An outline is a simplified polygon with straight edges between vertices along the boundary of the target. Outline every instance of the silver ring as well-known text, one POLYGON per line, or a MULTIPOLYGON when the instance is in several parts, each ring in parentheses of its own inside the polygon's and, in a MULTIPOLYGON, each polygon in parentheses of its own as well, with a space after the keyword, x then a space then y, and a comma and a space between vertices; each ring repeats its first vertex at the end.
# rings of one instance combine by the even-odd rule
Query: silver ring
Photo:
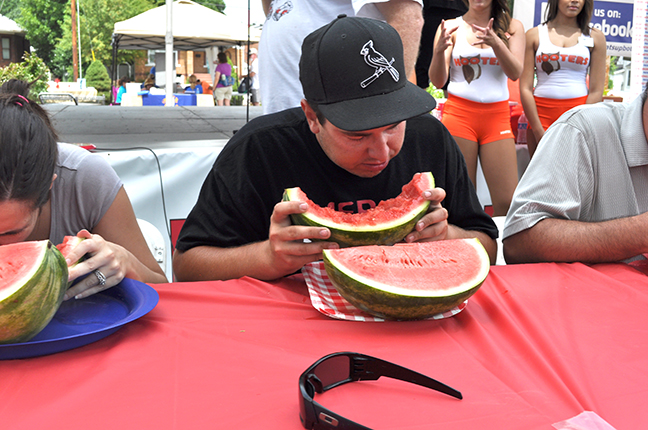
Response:
POLYGON ((97 277, 100 286, 104 286, 106 283, 106 278, 104 274, 100 271, 98 269, 93 271, 94 275, 97 277))

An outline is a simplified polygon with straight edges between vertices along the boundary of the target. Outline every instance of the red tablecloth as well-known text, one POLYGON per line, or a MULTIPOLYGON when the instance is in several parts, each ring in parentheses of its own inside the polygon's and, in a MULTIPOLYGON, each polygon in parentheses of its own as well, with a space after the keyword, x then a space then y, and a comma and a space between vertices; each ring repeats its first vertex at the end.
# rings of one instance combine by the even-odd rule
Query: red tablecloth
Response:
POLYGON ((461 391, 465 398, 460 401, 423 388, 388 379, 347 384, 315 397, 319 402, 342 415, 376 429, 552 429, 551 424, 591 409, 618 430, 645 429, 648 418, 645 402, 648 397, 648 276, 626 265, 539 264, 493 267, 487 281, 458 316, 438 321, 367 323, 332 320, 311 307, 304 282, 299 276, 270 284, 249 279, 224 282, 177 283, 154 286, 160 294, 160 302, 152 312, 101 341, 70 351, 43 357, 0 362, 0 426, 4 429, 300 429, 297 398, 297 380, 301 372, 324 354, 348 350, 376 356, 431 376, 461 391))

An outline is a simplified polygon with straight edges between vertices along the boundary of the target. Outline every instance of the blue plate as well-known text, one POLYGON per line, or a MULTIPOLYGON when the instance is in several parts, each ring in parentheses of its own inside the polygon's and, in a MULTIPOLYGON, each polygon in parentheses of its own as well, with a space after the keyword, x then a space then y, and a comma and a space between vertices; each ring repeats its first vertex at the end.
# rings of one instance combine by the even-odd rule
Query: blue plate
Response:
POLYGON ((0 345, 0 359, 12 359, 33 357, 55 353, 79 347, 99 340, 113 333, 126 324, 137 319, 151 311, 157 304, 159 300, 159 294, 153 288, 141 282, 125 278, 118 285, 84 299, 78 300, 73 299, 63 302, 53 319, 40 333, 29 341, 21 343, 0 345))

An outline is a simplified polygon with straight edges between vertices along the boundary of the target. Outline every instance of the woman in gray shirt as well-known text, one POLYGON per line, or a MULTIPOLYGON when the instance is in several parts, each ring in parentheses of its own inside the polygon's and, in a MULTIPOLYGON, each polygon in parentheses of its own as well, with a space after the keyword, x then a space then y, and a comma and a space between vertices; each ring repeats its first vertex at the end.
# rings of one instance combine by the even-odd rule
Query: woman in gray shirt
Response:
POLYGON ((79 236, 85 238, 68 254, 68 265, 87 255, 86 259, 70 269, 69 280, 73 281, 91 272, 95 275, 85 277, 67 291, 66 298, 83 298, 117 284, 125 277, 149 283, 168 282, 162 270, 153 257, 140 230, 131 204, 120 180, 108 163, 99 156, 72 145, 57 143, 57 137, 46 112, 37 104, 28 100, 29 84, 18 80, 9 80, 0 88, 0 245, 24 241, 49 239, 55 244, 61 243, 65 236, 79 236))

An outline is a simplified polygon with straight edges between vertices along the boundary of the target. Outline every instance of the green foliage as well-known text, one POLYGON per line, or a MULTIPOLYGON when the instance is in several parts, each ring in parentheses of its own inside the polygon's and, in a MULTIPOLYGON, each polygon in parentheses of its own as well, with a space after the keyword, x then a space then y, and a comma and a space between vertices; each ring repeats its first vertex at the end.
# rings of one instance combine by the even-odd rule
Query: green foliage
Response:
POLYGON ((16 21, 19 25, 27 31, 27 38, 32 46, 36 49, 36 52, 48 65, 52 59, 52 54, 59 38, 62 36, 62 25, 65 14, 70 14, 70 8, 67 0, 20 0, 20 16, 16 21))
MULTIPOLYGON (((72 41, 71 8, 70 0, 2 0, 12 5, 12 14, 18 7, 21 17, 15 21, 27 31, 27 38, 52 71, 53 75, 65 79, 72 79, 72 41)), ((156 6, 156 0, 83 0, 78 3, 79 9, 81 55, 81 71, 90 65, 92 61, 99 60, 108 65, 112 64, 112 50, 111 41, 115 22, 126 20, 156 6)), ((119 51, 117 62, 133 62, 145 53, 130 51, 119 51)))
MULTIPOLYGON (((195 2, 209 8, 220 12, 224 12, 226 5, 224 0, 192 0, 195 2)), ((153 0, 154 6, 161 6, 165 5, 165 0, 153 0)), ((240 1, 242 0, 235 0, 240 1)))
POLYGON ((226 6, 224 1, 222 0, 194 0, 195 2, 200 4, 204 6, 217 11, 222 12, 224 11, 226 6))
POLYGON ((436 99, 441 99, 445 98, 445 95, 442 89, 436 89, 436 87, 430 83, 426 91, 436 99))
POLYGON ((101 61, 95 59, 90 65, 87 70, 85 75, 86 81, 87 86, 93 87, 100 93, 105 93, 110 91, 111 85, 111 81, 108 73, 106 68, 101 61))
POLYGON ((21 5, 20 4, 21 0, 2 0, 2 3, 0 7, 0 14, 12 20, 17 22, 20 16, 21 5))
POLYGON ((0 84, 10 79, 20 79, 28 82, 32 82, 30 98, 36 99, 39 93, 47 90, 48 86, 49 70, 43 60, 36 55, 29 53, 25 53, 22 63, 12 63, 8 66, 4 68, 0 68, 0 84))

